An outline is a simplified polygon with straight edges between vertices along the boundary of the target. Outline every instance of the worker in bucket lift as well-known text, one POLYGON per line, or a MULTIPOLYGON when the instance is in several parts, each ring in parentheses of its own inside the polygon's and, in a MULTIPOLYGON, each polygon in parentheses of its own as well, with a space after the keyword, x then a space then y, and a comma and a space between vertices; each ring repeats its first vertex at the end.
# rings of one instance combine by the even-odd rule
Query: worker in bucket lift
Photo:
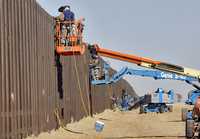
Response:
POLYGON ((84 24, 81 22, 85 20, 84 18, 80 20, 77 22, 77 35, 78 37, 77 44, 81 44, 82 40, 82 35, 84 28, 84 24))
POLYGON ((94 45, 88 45, 89 50, 90 50, 91 57, 92 61, 91 59, 91 64, 94 66, 98 66, 100 63, 99 59, 100 61, 100 57, 99 57, 95 48, 94 45))
POLYGON ((62 35, 61 33, 62 38, 61 39, 61 43, 66 46, 69 45, 69 40, 68 42, 67 38, 70 34, 71 36, 73 32, 74 34, 75 26, 74 22, 75 18, 74 13, 70 10, 70 6, 66 5, 67 6, 61 6, 58 10, 60 13, 59 18, 60 20, 65 22, 66 20, 66 23, 62 24, 61 25, 61 29, 62 35))
POLYGON ((62 6, 58 9, 59 15, 57 18, 58 19, 61 21, 64 21, 64 11, 66 7, 67 6, 62 6))
POLYGON ((61 34, 61 43, 65 46, 67 46, 69 42, 67 39, 67 27, 64 25, 62 25, 61 34))
POLYGON ((65 6, 65 10, 63 11, 64 15, 64 21, 67 21, 66 27, 67 26, 68 35, 73 35, 75 28, 75 23, 74 25, 75 18, 74 13, 70 10, 70 6, 66 5, 68 6, 65 6))
POLYGON ((91 74, 91 76, 93 80, 99 80, 101 78, 100 69, 101 69, 100 64, 100 58, 97 53, 95 48, 94 45, 90 45, 89 43, 88 47, 90 51, 91 56, 90 65, 89 63, 91 74))
POLYGON ((67 21, 72 21, 72 23, 75 19, 75 16, 73 12, 70 10, 70 6, 67 5, 67 7, 66 5, 63 13, 64 13, 64 20, 67 21))
POLYGON ((61 6, 58 10, 60 13, 59 18, 61 21, 65 21, 72 22, 75 20, 75 16, 73 12, 70 10, 70 6, 66 5, 67 6, 61 6))
POLYGON ((61 42, 65 47, 67 44, 67 38, 66 40, 67 36, 67 30, 66 25, 62 22, 64 22, 64 11, 66 7, 67 6, 61 6, 58 10, 60 14, 58 17, 58 18, 61 22, 61 42))

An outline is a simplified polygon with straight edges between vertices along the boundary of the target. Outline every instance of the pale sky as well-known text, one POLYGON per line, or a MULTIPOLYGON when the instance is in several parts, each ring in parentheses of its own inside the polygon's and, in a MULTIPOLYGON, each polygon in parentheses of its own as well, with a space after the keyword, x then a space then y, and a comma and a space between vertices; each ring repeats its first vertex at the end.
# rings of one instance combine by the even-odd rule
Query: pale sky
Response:
MULTIPOLYGON (((37 0, 41 5, 45 9, 52 15, 57 15, 57 10, 59 6, 69 4, 76 15, 76 18, 82 17, 86 17, 85 26, 85 41, 91 43, 97 43, 101 45, 101 47, 107 48, 125 53, 152 58, 158 60, 174 64, 188 67, 198 69, 200 70, 199 54, 200 46, 200 7, 199 9, 200 1, 198 0, 131 0, 58 0, 37 0)), ((189 85, 180 81, 168 81, 164 80, 160 81, 156 81, 150 78, 128 76, 125 77, 134 88, 139 96, 157 89, 155 88, 161 87, 167 90, 172 89, 177 93, 183 94, 185 97, 189 90, 194 89, 189 85)), ((138 67, 128 63, 116 61, 117 60, 106 59, 114 69, 119 70, 124 66, 138 68, 138 67)))

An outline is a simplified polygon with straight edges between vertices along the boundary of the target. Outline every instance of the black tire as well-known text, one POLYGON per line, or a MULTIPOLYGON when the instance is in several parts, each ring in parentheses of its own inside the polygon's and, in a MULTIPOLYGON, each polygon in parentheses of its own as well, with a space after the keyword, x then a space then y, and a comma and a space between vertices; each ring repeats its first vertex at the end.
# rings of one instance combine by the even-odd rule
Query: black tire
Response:
POLYGON ((193 133, 194 120, 186 120, 186 123, 185 134, 187 138, 192 138, 194 134, 193 133))
POLYGON ((173 112, 173 106, 171 105, 169 106, 168 107, 169 112, 173 112))
POLYGON ((140 114, 143 114, 144 112, 144 107, 142 106, 140 106, 140 114))
POLYGON ((186 116, 188 111, 187 108, 182 108, 182 121, 186 121, 187 117, 188 116, 186 116))
POLYGON ((165 112, 165 108, 166 107, 162 106, 160 108, 160 113, 164 113, 165 112))

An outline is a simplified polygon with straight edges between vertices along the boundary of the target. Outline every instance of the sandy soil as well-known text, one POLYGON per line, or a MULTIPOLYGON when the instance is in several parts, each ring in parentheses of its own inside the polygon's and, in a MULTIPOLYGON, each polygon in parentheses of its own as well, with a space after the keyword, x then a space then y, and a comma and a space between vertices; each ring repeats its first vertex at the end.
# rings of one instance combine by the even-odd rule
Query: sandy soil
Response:
POLYGON ((94 118, 88 117, 76 123, 66 125, 66 128, 76 132, 81 132, 79 133, 72 133, 62 128, 56 131, 52 131, 51 133, 43 133, 37 137, 30 137, 26 139, 132 139, 130 138, 138 139, 162 139, 162 138, 166 139, 170 139, 185 138, 185 132, 184 134, 185 127, 185 123, 181 121, 181 108, 184 106, 179 104, 174 106, 174 112, 161 114, 152 113, 146 114, 139 114, 139 110, 135 110, 128 112, 124 112, 107 110, 100 114, 94 116, 94 118), (94 126, 96 120, 99 120, 105 123, 105 127, 101 133, 96 133, 94 126))

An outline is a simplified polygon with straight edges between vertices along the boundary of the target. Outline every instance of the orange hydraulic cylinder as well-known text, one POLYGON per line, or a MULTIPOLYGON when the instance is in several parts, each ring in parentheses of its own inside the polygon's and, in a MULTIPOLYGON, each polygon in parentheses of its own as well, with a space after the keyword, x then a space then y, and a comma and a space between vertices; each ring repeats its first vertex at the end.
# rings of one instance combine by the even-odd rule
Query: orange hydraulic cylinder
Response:
POLYGON ((146 63, 156 65, 161 63, 162 62, 152 60, 152 59, 142 57, 134 56, 136 55, 125 54, 118 52, 107 49, 101 48, 97 45, 95 45, 96 49, 96 51, 97 51, 99 55, 111 58, 120 60, 130 62, 136 64, 146 63))

